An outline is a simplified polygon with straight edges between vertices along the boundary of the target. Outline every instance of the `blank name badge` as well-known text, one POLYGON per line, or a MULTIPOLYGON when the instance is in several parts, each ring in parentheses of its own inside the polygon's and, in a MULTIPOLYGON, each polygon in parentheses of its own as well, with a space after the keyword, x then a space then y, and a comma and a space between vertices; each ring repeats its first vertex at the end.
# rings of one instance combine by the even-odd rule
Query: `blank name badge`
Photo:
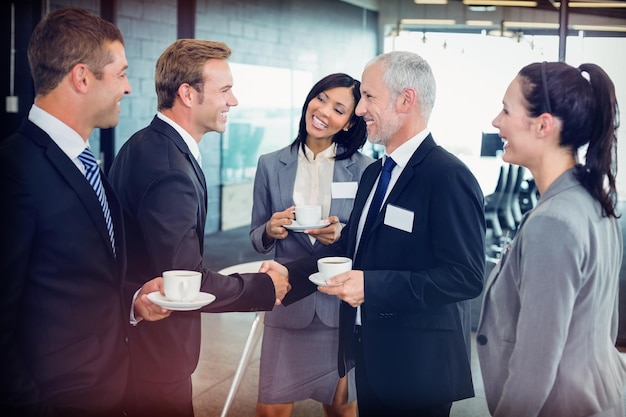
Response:
POLYGON ((332 182, 331 187, 332 199, 353 199, 355 198, 358 186, 358 182, 332 182))
POLYGON ((389 204, 388 203, 387 207, 384 220, 384 224, 391 227, 410 233, 412 233, 414 218, 414 212, 409 210, 405 209, 389 204))

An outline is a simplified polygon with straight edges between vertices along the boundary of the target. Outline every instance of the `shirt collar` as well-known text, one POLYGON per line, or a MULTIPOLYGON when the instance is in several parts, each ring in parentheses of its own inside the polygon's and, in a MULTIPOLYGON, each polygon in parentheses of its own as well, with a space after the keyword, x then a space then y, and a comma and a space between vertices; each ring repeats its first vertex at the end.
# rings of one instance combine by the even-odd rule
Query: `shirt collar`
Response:
POLYGON ((29 112, 28 119, 50 136, 50 137, 71 160, 75 159, 82 153, 84 149, 89 147, 89 140, 85 141, 78 133, 60 120, 39 107, 33 104, 29 112))
POLYGON ((184 141, 188 147, 193 157, 199 162, 200 160, 200 152, 198 144, 195 140, 189 133, 173 120, 162 113, 158 111, 157 117, 162 120, 168 124, 177 131, 184 141))
MULTIPOLYGON (((337 145, 338 144, 334 143, 333 144, 318 154, 315 160, 320 162, 324 160, 332 160, 336 157, 337 145)), ((304 153, 300 144, 298 147, 298 154, 300 160, 304 159, 308 159, 310 162, 314 162, 314 155, 312 150, 305 144, 304 149, 304 153)))
POLYGON ((400 168, 404 169, 404 168, 417 149, 430 133, 429 129, 425 129, 417 134, 394 150, 390 155, 385 154, 385 157, 391 156, 395 162, 400 168))

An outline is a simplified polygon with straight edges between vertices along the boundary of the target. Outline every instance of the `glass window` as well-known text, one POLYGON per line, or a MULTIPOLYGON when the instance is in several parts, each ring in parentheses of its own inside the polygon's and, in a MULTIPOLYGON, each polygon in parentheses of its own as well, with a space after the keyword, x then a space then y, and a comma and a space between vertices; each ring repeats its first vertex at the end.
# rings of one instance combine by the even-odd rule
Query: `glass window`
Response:
POLYGON ((222 140, 222 171, 221 175, 223 184, 233 184, 253 181, 259 156, 279 149, 292 142, 295 138, 303 102, 313 83, 311 72, 262 66, 230 63, 234 81, 233 91, 240 104, 230 109, 228 126, 222 140))
MULTIPOLYGON (((441 145, 465 161, 475 173, 485 192, 492 189, 497 178, 500 162, 498 157, 481 156, 482 137, 486 134, 497 132, 490 124, 501 109, 503 95, 508 85, 522 67, 533 62, 558 61, 559 36, 527 36, 517 33, 513 37, 460 33, 426 32, 402 32, 396 36, 385 37, 385 51, 400 50, 414 51, 429 61, 437 82, 437 97, 429 125, 435 139, 441 145)), ((566 43, 566 63, 577 66, 584 62, 592 62, 602 66, 612 79, 616 87, 618 103, 626 103, 626 56, 616 52, 625 49, 626 38, 587 37, 581 32, 579 36, 568 36, 566 43)), ((618 170, 617 184, 620 195, 626 191, 626 170, 618 170)), ((620 126, 626 126, 626 112, 622 112, 620 126)), ((618 147, 618 153, 626 153, 626 147, 618 147)), ((626 155, 618 155, 618 160, 626 160, 626 155)))

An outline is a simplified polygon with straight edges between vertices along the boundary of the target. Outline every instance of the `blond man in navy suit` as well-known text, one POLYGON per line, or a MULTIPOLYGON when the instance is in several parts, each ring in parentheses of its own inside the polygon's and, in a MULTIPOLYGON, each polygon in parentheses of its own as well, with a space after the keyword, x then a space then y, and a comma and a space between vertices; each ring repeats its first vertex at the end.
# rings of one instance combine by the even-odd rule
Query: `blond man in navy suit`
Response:
MULTIPOLYGON (((118 193, 124 211, 128 245, 128 281, 142 283, 157 271, 177 269, 202 271, 201 291, 215 295, 217 300, 200 310, 209 312, 270 310, 282 299, 289 288, 288 279, 275 273, 221 275, 203 266, 204 235, 207 212, 207 192, 205 178, 200 163, 199 142, 208 131, 225 132, 228 110, 239 103, 233 93, 233 79, 227 59, 232 51, 225 43, 202 40, 180 39, 171 44, 162 54, 156 64, 155 79, 159 111, 149 126, 135 133, 124 145, 115 159, 109 175, 113 186, 118 193)), ((128 391, 139 415, 162 416, 193 416, 191 376, 197 365, 200 351, 201 319, 200 311, 175 311, 167 321, 131 328, 129 335, 132 376, 128 391)))

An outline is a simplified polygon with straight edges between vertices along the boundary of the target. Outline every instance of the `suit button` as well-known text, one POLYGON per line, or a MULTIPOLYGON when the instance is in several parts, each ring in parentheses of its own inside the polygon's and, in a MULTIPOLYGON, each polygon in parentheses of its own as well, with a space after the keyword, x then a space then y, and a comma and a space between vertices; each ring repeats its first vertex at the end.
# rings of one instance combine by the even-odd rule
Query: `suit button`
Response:
POLYGON ((477 343, 480 345, 486 345, 488 341, 487 337, 484 335, 478 335, 476 339, 477 343))

